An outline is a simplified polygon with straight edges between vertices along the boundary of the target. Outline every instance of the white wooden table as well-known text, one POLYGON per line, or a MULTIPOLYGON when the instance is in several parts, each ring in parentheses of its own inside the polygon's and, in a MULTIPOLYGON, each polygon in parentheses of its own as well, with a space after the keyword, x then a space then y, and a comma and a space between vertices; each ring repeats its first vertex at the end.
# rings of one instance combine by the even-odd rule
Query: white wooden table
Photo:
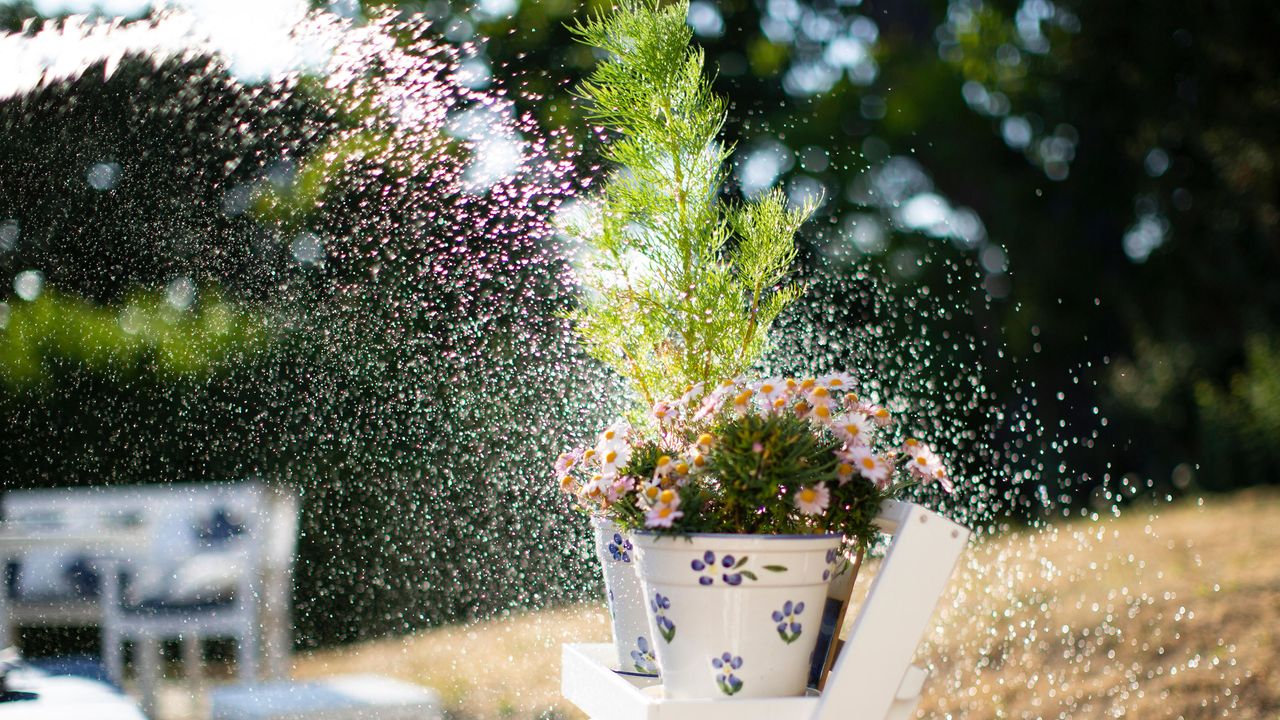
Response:
POLYGON ((913 715, 928 673, 910 662, 970 535, 969 530, 918 505, 890 500, 883 504, 875 524, 892 537, 884 559, 820 694, 814 690, 806 697, 677 700, 664 698, 659 680, 616 673, 610 666, 616 661, 611 644, 565 644, 562 649, 562 695, 595 720, 905 720, 913 715))

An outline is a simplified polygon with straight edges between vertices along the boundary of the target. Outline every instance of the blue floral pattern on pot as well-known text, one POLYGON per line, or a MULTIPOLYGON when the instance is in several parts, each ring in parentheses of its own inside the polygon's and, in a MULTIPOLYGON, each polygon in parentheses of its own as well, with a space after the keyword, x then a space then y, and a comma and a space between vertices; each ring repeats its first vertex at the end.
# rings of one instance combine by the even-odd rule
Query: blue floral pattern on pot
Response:
POLYGON ((831 578, 836 565, 838 554, 837 549, 832 549, 827 551, 825 559, 827 566, 823 573, 822 578, 823 581, 827 581, 831 578))
MULTIPOLYGON (((740 585, 744 578, 757 582, 759 578, 755 572, 744 567, 749 559, 748 555, 737 559, 732 555, 725 555, 721 557, 718 563, 714 552, 708 550, 699 558, 694 558, 690 564, 691 569, 700 575, 698 582, 704 586, 710 586, 714 584, 718 576, 723 583, 732 586, 740 585)), ((763 569, 773 573, 782 573, 787 572, 787 567, 779 565, 764 565, 763 569)))
POLYGON ((655 591, 654 598, 650 601, 650 605, 655 615, 655 623, 659 632, 665 641, 670 644, 675 636, 676 628, 674 624, 664 613, 670 609, 670 598, 655 591))
POLYGON ((619 533, 615 533, 607 548, 611 555, 613 560, 629 563, 631 562, 631 555, 632 545, 630 541, 622 537, 619 533))
POLYGON ((642 636, 636 637, 636 649, 632 650, 630 654, 633 661, 634 667, 637 672, 653 675, 658 675, 658 670, 654 654, 647 639, 642 636))
POLYGON ((798 639, 802 633, 802 625, 798 619, 806 605, 802 602, 794 602, 787 600, 781 610, 772 612, 772 620, 777 623, 776 628, 778 633, 782 640, 789 644, 798 639))
POLYGON ((724 583, 733 586, 741 584, 744 575, 755 581, 756 576, 750 571, 733 572, 744 565, 748 558, 744 556, 738 561, 731 555, 724 555, 721 559, 719 564, 723 572, 717 569, 716 555, 708 549, 700 559, 696 558, 691 561, 691 567, 694 572, 700 573, 699 583, 705 586, 713 584, 718 573, 724 583))
POLYGON ((732 696, 742 689, 743 681, 734 675, 734 671, 742 667, 743 659, 728 652, 724 652, 721 656, 712 659, 711 663, 717 672, 716 681, 719 688, 724 695, 732 696))

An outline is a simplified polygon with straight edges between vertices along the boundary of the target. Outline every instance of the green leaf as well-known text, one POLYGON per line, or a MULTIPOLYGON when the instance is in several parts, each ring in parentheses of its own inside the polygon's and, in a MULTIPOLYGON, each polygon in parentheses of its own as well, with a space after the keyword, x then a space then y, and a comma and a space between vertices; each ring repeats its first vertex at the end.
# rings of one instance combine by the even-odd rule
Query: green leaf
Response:
POLYGON ((758 577, 754 572, 747 570, 743 570, 739 573, 742 575, 753 581, 758 581, 758 577))
POLYGON ((777 573, 786 572, 789 570, 785 566, 775 565, 765 565, 763 569, 777 573))
POLYGON ((742 567, 748 560, 749 556, 743 556, 737 561, 733 567, 735 569, 742 567))

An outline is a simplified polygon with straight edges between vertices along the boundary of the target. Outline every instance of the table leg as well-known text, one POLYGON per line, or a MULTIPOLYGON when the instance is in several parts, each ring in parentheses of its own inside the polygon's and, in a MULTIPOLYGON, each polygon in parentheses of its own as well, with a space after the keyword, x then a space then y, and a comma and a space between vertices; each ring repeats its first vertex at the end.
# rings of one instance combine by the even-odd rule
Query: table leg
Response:
POLYGON ((11 628, 8 604, 9 603, 7 582, 4 582, 3 573, 0 571, 0 648, 5 648, 11 646, 11 628))
POLYGON ((140 687, 142 710, 149 717, 155 717, 157 702, 157 690, 160 677, 160 645, 156 637, 145 634, 139 638, 135 647, 137 655, 136 660, 138 664, 138 678, 140 687))

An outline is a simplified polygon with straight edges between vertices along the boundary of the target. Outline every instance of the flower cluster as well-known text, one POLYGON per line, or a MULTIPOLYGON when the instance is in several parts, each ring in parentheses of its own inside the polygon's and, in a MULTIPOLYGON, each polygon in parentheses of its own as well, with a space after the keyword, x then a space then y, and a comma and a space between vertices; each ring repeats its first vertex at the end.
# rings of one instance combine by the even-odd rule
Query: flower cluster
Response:
POLYGON ((559 456, 554 466, 562 489, 573 496, 579 505, 594 513, 606 513, 623 499, 643 511, 645 526, 669 528, 682 517, 680 488, 688 482, 695 469, 705 464, 705 451, 710 448, 694 443, 692 451, 686 456, 669 454, 654 446, 640 442, 637 432, 620 420, 603 430, 594 447, 575 449, 559 456))
POLYGON ((588 448, 578 448, 560 455, 555 462, 555 471, 562 490, 575 496, 584 507, 604 509, 634 488, 633 479, 620 473, 619 469, 629 462, 632 452, 632 440, 627 439, 633 432, 625 421, 619 420, 600 432, 596 446, 588 448))
POLYGON ((660 530, 738 532, 756 531, 866 531, 879 501, 911 485, 939 483, 948 493, 954 488, 942 459, 922 441, 893 432, 894 418, 885 407, 858 397, 846 372, 815 377, 726 380, 709 389, 699 382, 679 397, 654 404, 643 433, 620 421, 605 429, 594 447, 563 454, 555 465, 563 487, 591 510, 608 513, 624 526, 660 530))

